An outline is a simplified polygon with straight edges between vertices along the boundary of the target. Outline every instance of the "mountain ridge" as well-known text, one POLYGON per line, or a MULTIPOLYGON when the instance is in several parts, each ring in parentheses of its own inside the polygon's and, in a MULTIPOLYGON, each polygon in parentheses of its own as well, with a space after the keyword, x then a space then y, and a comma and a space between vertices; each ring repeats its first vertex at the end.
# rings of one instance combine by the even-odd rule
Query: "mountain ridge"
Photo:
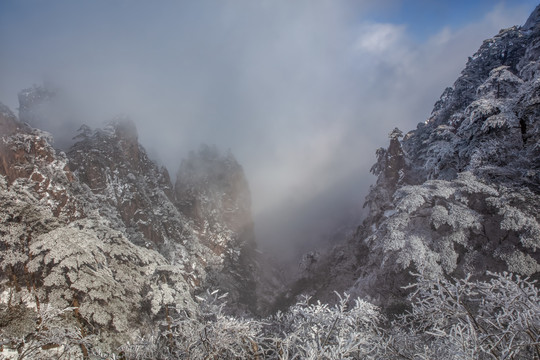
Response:
POLYGON ((429 119, 405 135, 397 127, 389 135, 389 147, 377 150, 377 163, 370 169, 378 178, 365 200, 370 213, 355 234, 315 261, 291 287, 296 290, 282 295, 277 304, 278 308, 294 302, 298 293, 307 293, 325 302, 332 302, 334 290, 346 291, 356 296, 361 296, 383 307, 390 313, 401 312, 406 303, 407 292, 403 287, 415 280, 409 272, 422 273, 431 276, 464 276, 468 273, 483 279, 486 271, 509 271, 538 279, 540 275, 539 239, 540 177, 539 128, 538 124, 540 71, 540 5, 531 15, 524 26, 501 30, 494 38, 486 40, 471 58, 452 87, 445 90, 437 102, 429 119))
POLYGON ((372 172, 378 177, 365 200, 370 213, 354 232, 326 252, 311 251, 302 258, 300 277, 286 287, 274 273, 262 274, 256 253, 249 186, 241 166, 230 152, 222 154, 215 147, 203 146, 181 162, 174 184, 167 170, 151 160, 138 140, 137 128, 129 118, 117 117, 100 130, 82 126, 67 153, 53 148, 51 134, 32 128, 32 121, 39 121, 39 107, 55 93, 38 87, 21 92, 22 110, 18 117, 0 103, 0 351, 34 351, 38 359, 72 347, 68 356, 107 358, 111 356, 141 358, 215 358, 270 357, 323 358, 404 357, 409 353, 434 358, 486 353, 489 346, 490 357, 538 355, 538 291, 533 282, 540 279, 540 5, 523 26, 504 29, 481 45, 452 87, 445 90, 428 120, 404 135, 398 127, 390 132, 388 148, 378 148, 372 172), (504 318, 509 301, 505 294, 514 290, 519 287, 519 320, 504 318), (471 328, 456 327, 448 319, 462 314, 471 328), (499 340, 476 323, 478 318, 486 328, 504 332, 499 340), (491 293, 493 288, 504 304, 476 295, 491 293), (270 309, 283 311, 261 320, 253 317, 270 309), (506 348, 506 323, 517 324, 506 348), (465 306, 447 288, 465 295, 465 306), (446 322, 439 328, 433 319, 443 315, 446 322))
MULTIPOLYGON (((103 129, 92 130, 84 125, 68 153, 55 150, 50 144, 52 136, 20 122, 8 108, 1 104, 0 125, 0 163, 2 212, 0 268, 0 295, 9 299, 7 308, 0 306, 2 316, 10 313, 16 304, 27 304, 24 311, 31 316, 33 307, 45 304, 61 309, 71 306, 77 307, 76 322, 82 333, 92 333, 93 328, 101 328, 100 340, 105 350, 128 341, 132 329, 143 334, 146 327, 168 317, 169 311, 196 313, 195 296, 209 287, 229 293, 229 297, 235 305, 230 311, 255 312, 257 308, 253 275, 257 271, 253 256, 254 239, 248 235, 252 230, 249 197, 240 200, 246 207, 229 208, 226 217, 231 221, 203 231, 197 221, 208 222, 225 210, 217 198, 205 197, 206 211, 196 218, 176 207, 176 194, 167 171, 151 161, 140 144, 134 124, 128 119, 115 119, 103 129), (219 240, 220 251, 214 248, 219 240)), ((225 191, 231 203, 244 191, 250 193, 242 169, 230 154, 227 162, 236 164, 236 170, 227 178, 228 167, 222 167, 216 174, 224 179, 221 186, 232 187, 236 192, 225 191)), ((208 186, 215 186, 211 182, 198 185, 201 192, 208 186)), ((195 174, 201 170, 202 163, 190 169, 195 174)), ((202 194, 194 194, 199 200, 202 194)))

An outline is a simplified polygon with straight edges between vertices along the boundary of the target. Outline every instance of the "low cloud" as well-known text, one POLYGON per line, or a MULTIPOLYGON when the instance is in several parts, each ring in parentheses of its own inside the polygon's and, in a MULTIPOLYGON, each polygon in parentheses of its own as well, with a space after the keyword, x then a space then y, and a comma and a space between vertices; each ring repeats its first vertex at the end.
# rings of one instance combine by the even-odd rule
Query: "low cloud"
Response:
POLYGON ((87 123, 98 127, 118 113, 128 113, 138 125, 140 140, 150 153, 174 173, 181 158, 201 143, 215 144, 222 149, 231 149, 243 165, 252 188, 254 212, 262 243, 303 244, 320 232, 320 223, 327 227, 337 226, 341 215, 359 220, 363 198, 373 180, 368 171, 374 160, 374 149, 387 144, 387 133, 396 126, 407 132, 428 117, 433 104, 445 88, 453 83, 466 61, 485 39, 497 33, 500 28, 525 22, 528 9, 497 6, 478 22, 458 28, 446 27, 420 41, 411 35, 406 24, 375 22, 366 18, 376 6, 391 6, 395 1, 388 0, 377 5, 364 1, 283 1, 171 2, 164 6, 132 1, 78 3, 63 1, 39 4, 36 15, 22 24, 3 16, 0 27, 3 54, 0 60, 1 100, 16 108, 15 92, 34 83, 49 81, 64 90, 66 110, 55 118, 71 124, 87 123))

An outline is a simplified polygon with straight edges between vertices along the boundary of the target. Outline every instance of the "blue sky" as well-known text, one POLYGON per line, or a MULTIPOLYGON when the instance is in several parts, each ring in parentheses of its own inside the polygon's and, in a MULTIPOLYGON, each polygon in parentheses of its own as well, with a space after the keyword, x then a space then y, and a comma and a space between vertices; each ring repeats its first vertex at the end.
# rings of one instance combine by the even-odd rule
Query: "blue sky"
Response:
MULTIPOLYGON (((59 138, 69 139, 82 122, 95 127, 119 113, 129 114, 137 124, 141 141, 153 157, 175 172, 181 157, 201 143, 212 143, 223 149, 230 148, 244 166, 252 189, 256 217, 293 204, 301 205, 323 196, 327 204, 335 190, 334 203, 361 208, 363 197, 373 179, 368 171, 374 160, 375 148, 386 145, 388 132, 396 126, 407 132, 427 118, 433 105, 446 86, 451 86, 468 60, 485 39, 497 34, 500 28, 523 24, 538 2, 529 0, 488 1, 396 0, 363 1, 359 0, 224 0, 168 1, 98 0, 89 1, 29 0, 1 0, 0 5, 0 100, 16 111, 18 90, 47 81, 62 91, 45 128, 59 138)), ((309 221, 316 222, 328 215, 323 212, 309 221)))
POLYGON ((455 29, 477 21, 496 6, 503 6, 517 8, 521 7, 531 12, 539 2, 535 0, 509 0, 505 1, 483 0, 402 0, 392 2, 388 5, 374 11, 372 15, 375 21, 398 23, 406 24, 408 29, 413 36, 421 40, 447 26, 455 29))

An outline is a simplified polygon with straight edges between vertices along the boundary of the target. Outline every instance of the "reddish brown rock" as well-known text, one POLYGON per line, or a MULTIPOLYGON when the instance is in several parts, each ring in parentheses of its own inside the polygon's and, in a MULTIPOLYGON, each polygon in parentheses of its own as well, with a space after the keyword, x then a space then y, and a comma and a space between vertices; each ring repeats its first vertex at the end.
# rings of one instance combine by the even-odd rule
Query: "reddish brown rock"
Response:
POLYGON ((161 188, 164 184, 171 188, 169 175, 151 161, 144 150, 139 144, 137 131, 134 123, 127 118, 118 118, 109 123, 106 128, 93 131, 86 127, 81 128, 81 134, 77 137, 79 141, 69 150, 70 166, 82 182, 88 185, 93 193, 102 196, 117 212, 126 227, 138 235, 131 238, 137 244, 158 249, 163 248, 175 232, 172 228, 178 226, 168 224, 168 220, 160 217, 154 213, 165 195, 161 188))
POLYGON ((50 203, 54 216, 64 215, 71 219, 82 215, 76 201, 68 193, 69 184, 74 180, 74 176, 68 168, 65 156, 58 154, 50 145, 47 138, 48 134, 31 128, 19 122, 13 113, 5 105, 0 104, 0 174, 6 177, 8 185, 18 180, 27 180, 31 182, 33 190, 40 199, 45 199, 50 203))

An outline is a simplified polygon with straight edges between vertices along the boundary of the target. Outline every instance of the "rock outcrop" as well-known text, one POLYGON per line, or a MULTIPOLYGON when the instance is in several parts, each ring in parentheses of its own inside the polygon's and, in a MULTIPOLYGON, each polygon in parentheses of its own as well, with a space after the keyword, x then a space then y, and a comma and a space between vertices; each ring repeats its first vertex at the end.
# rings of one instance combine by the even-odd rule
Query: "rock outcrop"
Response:
POLYGON ((68 152, 70 167, 82 183, 87 185, 91 191, 113 207, 118 213, 130 237, 131 241, 139 245, 159 250, 167 255, 168 247, 173 241, 181 242, 182 227, 180 215, 171 205, 171 186, 167 170, 159 167, 149 159, 144 149, 139 145, 136 127, 130 120, 120 118, 111 122, 103 129, 91 130, 87 127, 82 127, 75 143, 68 152))
POLYGON ((182 162, 174 189, 167 170, 151 161, 138 140, 137 131, 133 122, 125 118, 119 118, 112 121, 107 127, 93 131, 86 127, 81 128, 77 140, 68 153, 71 168, 83 184, 87 185, 94 194, 113 208, 120 220, 119 229, 123 227, 131 241, 140 246, 156 250, 175 264, 182 264, 194 285, 202 287, 212 286, 229 293, 232 302, 255 309, 253 273, 255 264, 253 251, 255 244, 251 216, 249 188, 241 167, 231 154, 222 157, 216 149, 205 147, 182 162))
POLYGON ((56 216, 62 214, 74 219, 81 217, 81 208, 71 193, 75 179, 67 164, 68 160, 64 153, 57 153, 49 143, 50 134, 34 129, 18 121, 14 114, 6 107, 0 103, 0 132, 2 139, 0 146, 0 175, 4 176, 9 186, 15 181, 23 182, 34 190, 42 202, 46 202, 56 216))
MULTIPOLYGON (((34 314, 28 318, 22 317, 9 320, 0 330, 3 339, 16 340, 19 333, 21 338, 30 341, 40 320, 33 312, 45 316, 50 311, 77 308, 65 317, 65 326, 78 338, 89 336, 105 350, 109 350, 131 339, 133 335, 144 333, 144 326, 162 319, 169 308, 179 311, 194 311, 193 288, 188 282, 188 274, 182 268, 171 266, 166 259, 155 251, 138 246, 129 241, 126 233, 115 229, 119 220, 115 219, 114 211, 91 192, 68 167, 68 159, 63 152, 57 152, 47 141, 50 135, 22 124, 2 104, 1 108, 0 189, 0 318, 9 319, 16 309, 34 314)), ((81 343, 81 356, 90 350, 81 343)))
POLYGON ((167 171, 150 160, 139 142, 135 125, 125 117, 116 119, 103 129, 92 130, 83 126, 72 148, 66 154, 51 147, 51 135, 23 123, 6 107, 0 103, 0 318, 9 319, 1 323, 0 334, 4 340, 20 341, 3 332, 31 336, 37 315, 48 309, 72 309, 65 325, 77 339, 84 338, 79 351, 81 356, 89 351, 88 346, 108 351, 141 335, 175 313, 194 315, 198 311, 194 297, 209 288, 229 292, 230 305, 238 312, 256 310, 253 251, 255 246, 250 209, 249 189, 241 167, 231 155, 223 157, 217 153, 210 163, 193 163, 193 156, 184 162, 174 189, 167 171), (16 307, 29 316, 26 323, 12 316, 16 307))
POLYGON ((191 219, 195 231, 201 242, 211 250, 215 256, 219 257, 223 263, 223 268, 218 272, 213 273, 211 283, 217 287, 222 286, 228 290, 232 299, 246 305, 252 311, 256 310, 255 285, 254 277, 257 269, 255 261, 255 238, 253 221, 251 215, 251 198, 249 188, 242 168, 230 152, 222 156, 215 147, 203 146, 198 152, 192 152, 187 159, 183 161, 178 172, 175 185, 176 205, 181 212, 191 219))

